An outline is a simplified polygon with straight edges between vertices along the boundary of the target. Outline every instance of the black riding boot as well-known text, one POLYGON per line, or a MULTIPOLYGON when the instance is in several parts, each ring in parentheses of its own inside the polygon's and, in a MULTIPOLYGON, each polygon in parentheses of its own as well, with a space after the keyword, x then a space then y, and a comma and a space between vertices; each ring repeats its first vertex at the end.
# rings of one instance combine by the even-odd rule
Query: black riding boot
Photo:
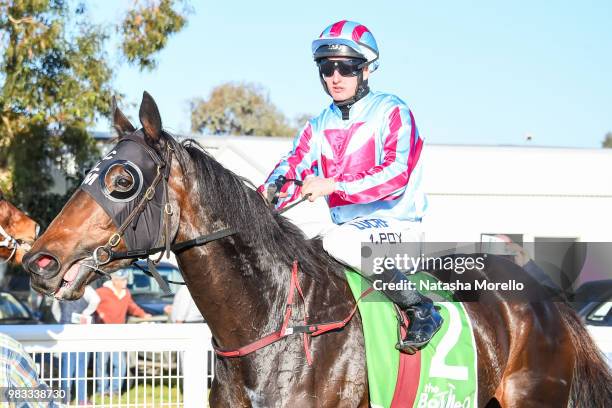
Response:
MULTIPOLYGON (((422 348, 430 341, 440 328, 444 320, 435 307, 432 301, 415 290, 403 289, 405 290, 383 290, 384 294, 399 307, 406 312, 410 320, 405 338, 400 340, 396 346, 398 350, 411 354, 422 348)), ((398 269, 384 272, 377 277, 386 283, 397 283, 406 282, 407 278, 398 269)))

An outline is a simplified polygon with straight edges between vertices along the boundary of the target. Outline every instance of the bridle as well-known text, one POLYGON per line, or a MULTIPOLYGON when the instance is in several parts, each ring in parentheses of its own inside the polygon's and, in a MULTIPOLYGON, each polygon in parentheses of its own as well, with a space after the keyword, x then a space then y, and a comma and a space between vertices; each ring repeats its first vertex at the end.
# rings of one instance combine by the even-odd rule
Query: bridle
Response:
MULTIPOLYGON (((205 244, 238 233, 235 228, 226 228, 189 240, 173 244, 170 234, 170 226, 173 210, 168 195, 168 184, 174 150, 167 141, 163 156, 148 146, 142 140, 131 138, 130 140, 137 142, 149 155, 156 165, 156 175, 140 200, 105 244, 94 249, 88 259, 93 261, 93 265, 86 265, 95 271, 104 275, 110 275, 98 268, 118 259, 135 259, 147 258, 149 271, 142 270, 153 277, 165 293, 170 294, 170 289, 167 283, 186 284, 182 282, 166 281, 155 268, 155 264, 160 260, 164 252, 179 252, 186 249, 205 244), (163 245, 146 249, 118 252, 113 249, 118 246, 128 227, 134 222, 138 222, 139 216, 153 200, 160 185, 163 190, 162 198, 163 202, 163 245), (152 261, 148 256, 162 252, 157 261, 152 261)), ((305 353, 308 364, 312 364, 310 349, 310 337, 320 335, 330 331, 343 329, 350 321, 356 312, 358 302, 370 293, 372 289, 364 291, 346 318, 339 321, 324 323, 312 324, 307 321, 305 298, 299 283, 298 274, 298 260, 293 262, 290 285, 283 322, 279 330, 235 350, 224 350, 219 348, 215 341, 213 345, 216 354, 222 357, 242 357, 267 346, 293 334, 302 334, 305 353), (304 311, 303 325, 289 326, 294 304, 294 295, 296 291, 301 298, 304 311)), ((288 179, 283 177, 276 181, 277 194, 285 183, 291 182, 301 185, 300 180, 288 179)), ((303 201, 309 197, 305 196, 298 203, 303 201)))
MULTIPOLYGON (((11 261, 11 259, 15 256, 16 252, 20 245, 20 242, 12 236, 0 225, 0 236, 4 239, 0 243, 0 248, 5 248, 10 249, 11 253, 8 258, 4 259, 5 260, 0 261, 0 265, 6 264, 11 261)), ((0 191, 0 202, 5 200, 4 196, 0 191)))
POLYGON ((7 259, 0 261, 0 265, 8 263, 15 255, 17 250, 20 245, 18 241, 5 231, 5 229, 0 225, 0 235, 3 239, 0 243, 0 248, 6 248, 11 250, 11 254, 7 259))
POLYGON ((99 268, 115 260, 132 259, 133 263, 139 259, 147 259, 148 270, 142 270, 155 279, 163 291, 167 294, 171 293, 168 283, 181 284, 186 283, 166 280, 160 275, 155 266, 160 262, 164 253, 168 256, 171 251, 178 252, 192 247, 204 245, 210 242, 235 234, 236 230, 232 228, 227 228, 189 240, 177 243, 171 243, 174 239, 171 235, 171 220, 173 213, 173 208, 169 199, 168 186, 174 150, 168 141, 162 155, 138 138, 134 137, 129 138, 147 152, 149 157, 155 162, 156 172, 154 179, 146 189, 140 200, 105 244, 94 249, 89 257, 84 260, 92 261, 91 265, 83 264, 100 274, 110 278, 110 274, 99 268), (156 195, 158 188, 162 188, 162 227, 157 242, 163 241, 163 246, 154 246, 144 249, 121 251, 113 250, 118 246, 125 234, 127 229, 139 221, 140 216, 153 201, 156 195), (159 257, 154 261, 148 256, 160 253, 159 257))
POLYGON ((173 213, 172 207, 168 197, 168 183, 172 159, 172 149, 169 143, 166 143, 165 157, 163 158, 151 149, 144 147, 156 164, 156 175, 152 183, 147 188, 140 201, 114 233, 110 237, 105 245, 100 246, 93 250, 91 257, 97 267, 105 265, 112 261, 117 259, 135 258, 140 257, 141 253, 131 253, 135 251, 127 251, 124 253, 113 252, 113 248, 118 246, 126 230, 133 222, 137 220, 148 204, 153 200, 158 186, 161 184, 163 189, 163 217, 164 231, 163 235, 164 245, 164 249, 169 256, 170 249, 170 218, 173 213), (120 258, 119 255, 125 255, 120 258))

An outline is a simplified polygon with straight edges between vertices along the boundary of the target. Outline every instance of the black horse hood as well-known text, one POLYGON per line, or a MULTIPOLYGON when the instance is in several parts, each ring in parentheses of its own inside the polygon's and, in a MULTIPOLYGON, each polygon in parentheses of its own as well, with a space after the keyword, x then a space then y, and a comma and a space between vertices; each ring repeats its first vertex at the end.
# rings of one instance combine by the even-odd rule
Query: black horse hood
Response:
MULTIPOLYGON (((148 187, 152 185, 157 173, 157 153, 143 141, 141 131, 135 134, 122 138, 119 142, 87 175, 79 188, 87 193, 102 207, 118 229, 144 197, 148 187), (124 192, 108 191, 105 184, 105 177, 109 170, 120 164, 131 175, 134 182, 130 189, 124 192)), ((126 230, 123 236, 128 250, 148 249, 156 246, 161 236, 163 203, 163 189, 160 182, 156 187, 154 197, 146 204, 142 213, 137 216, 126 230)))

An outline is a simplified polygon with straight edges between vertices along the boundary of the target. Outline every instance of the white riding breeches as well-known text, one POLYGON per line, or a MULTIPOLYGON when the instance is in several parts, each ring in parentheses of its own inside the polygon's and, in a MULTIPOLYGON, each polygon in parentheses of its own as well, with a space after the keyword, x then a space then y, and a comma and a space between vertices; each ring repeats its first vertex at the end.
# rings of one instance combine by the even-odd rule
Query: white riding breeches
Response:
POLYGON ((401 221, 393 218, 375 217, 360 217, 346 223, 338 225, 331 222, 298 224, 308 238, 321 235, 324 249, 332 256, 343 263, 357 270, 361 270, 361 251, 362 243, 384 244, 414 242, 422 243, 423 239, 419 222, 401 221))

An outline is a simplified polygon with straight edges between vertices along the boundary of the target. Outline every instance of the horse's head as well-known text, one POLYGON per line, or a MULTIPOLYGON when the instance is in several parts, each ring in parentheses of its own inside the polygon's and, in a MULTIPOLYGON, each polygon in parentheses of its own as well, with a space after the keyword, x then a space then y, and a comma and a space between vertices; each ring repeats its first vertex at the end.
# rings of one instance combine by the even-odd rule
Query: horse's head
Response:
MULTIPOLYGON (((168 182, 172 155, 171 138, 163 134, 160 114, 152 97, 145 91, 139 113, 142 129, 137 131, 113 101, 113 125, 119 136, 117 143, 87 175, 79 188, 45 232, 35 243, 23 262, 26 270, 30 272, 32 287, 41 292, 62 299, 76 299, 82 295, 85 285, 96 279, 99 274, 108 274, 132 262, 134 258, 116 259, 110 255, 122 252, 149 249, 163 242, 166 222, 170 224, 171 207, 169 201, 168 182)), ((173 229, 168 235, 177 232, 173 229)))
POLYGON ((5 262, 10 261, 16 264, 20 264, 25 254, 30 248, 38 233, 39 229, 38 224, 17 208, 5 199, 0 190, 0 258, 4 260, 0 262, 5 262))

